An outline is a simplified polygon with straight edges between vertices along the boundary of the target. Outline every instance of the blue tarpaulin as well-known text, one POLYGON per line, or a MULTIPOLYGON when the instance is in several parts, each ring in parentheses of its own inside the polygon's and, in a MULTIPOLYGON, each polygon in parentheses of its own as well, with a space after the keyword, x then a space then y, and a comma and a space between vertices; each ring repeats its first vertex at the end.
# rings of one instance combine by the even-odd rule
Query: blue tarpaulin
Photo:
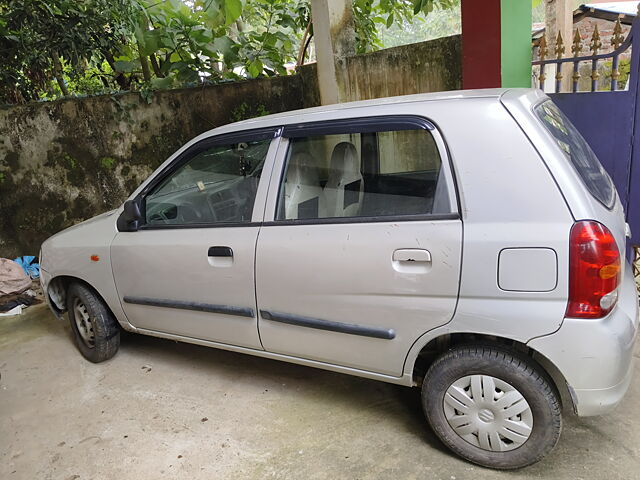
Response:
POLYGON ((18 263, 24 270, 27 275, 32 279, 39 278, 40 274, 40 267, 35 256, 23 256, 15 259, 14 258, 14 262, 18 263))

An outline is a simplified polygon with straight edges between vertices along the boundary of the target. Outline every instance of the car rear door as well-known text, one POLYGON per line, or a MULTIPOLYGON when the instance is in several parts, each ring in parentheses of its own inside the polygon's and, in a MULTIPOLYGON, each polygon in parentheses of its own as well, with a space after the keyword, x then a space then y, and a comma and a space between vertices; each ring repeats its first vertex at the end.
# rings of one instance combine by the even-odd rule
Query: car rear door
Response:
POLYGON ((442 138, 433 125, 422 117, 387 116, 340 120, 285 127, 270 186, 265 219, 257 244, 256 281, 260 336, 266 351, 400 377, 407 353, 414 342, 424 333, 451 320, 456 306, 461 263, 462 227, 455 196, 451 170, 442 138))
POLYGON ((254 282, 255 247, 264 209, 268 180, 278 141, 274 128, 214 137, 197 143, 183 153, 166 171, 159 174, 141 193, 144 220, 138 231, 117 233, 111 247, 112 266, 119 297, 129 322, 144 333, 156 332, 258 349, 262 349, 258 334, 254 282))

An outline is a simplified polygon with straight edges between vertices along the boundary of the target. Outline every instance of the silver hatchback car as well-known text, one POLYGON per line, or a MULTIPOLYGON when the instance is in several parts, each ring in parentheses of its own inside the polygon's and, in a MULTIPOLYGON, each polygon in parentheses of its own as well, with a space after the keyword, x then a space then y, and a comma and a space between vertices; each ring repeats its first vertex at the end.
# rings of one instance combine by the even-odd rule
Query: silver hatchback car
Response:
POLYGON ((526 89, 499 89, 419 95, 328 106, 264 117, 217 128, 195 138, 169 158, 118 210, 106 213, 52 236, 41 246, 42 282, 51 309, 59 315, 67 311, 80 353, 91 362, 105 361, 117 353, 120 329, 332 370, 407 386, 420 386, 425 415, 434 431, 451 450, 477 464, 502 469, 523 467, 541 459, 556 445, 561 432, 563 404, 582 416, 606 413, 620 401, 630 384, 633 348, 638 327, 638 297, 625 253, 627 230, 623 209, 611 180, 574 126, 542 92, 526 89))

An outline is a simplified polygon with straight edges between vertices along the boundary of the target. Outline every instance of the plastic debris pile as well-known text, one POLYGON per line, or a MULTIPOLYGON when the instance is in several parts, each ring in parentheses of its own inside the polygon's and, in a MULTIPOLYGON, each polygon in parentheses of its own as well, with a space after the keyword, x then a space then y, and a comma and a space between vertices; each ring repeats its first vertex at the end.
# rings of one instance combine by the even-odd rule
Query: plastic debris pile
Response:
POLYGON ((19 315, 25 307, 42 302, 38 294, 38 279, 41 271, 36 257, 32 256, 25 256, 12 260, 4 258, 0 258, 0 316, 19 315))

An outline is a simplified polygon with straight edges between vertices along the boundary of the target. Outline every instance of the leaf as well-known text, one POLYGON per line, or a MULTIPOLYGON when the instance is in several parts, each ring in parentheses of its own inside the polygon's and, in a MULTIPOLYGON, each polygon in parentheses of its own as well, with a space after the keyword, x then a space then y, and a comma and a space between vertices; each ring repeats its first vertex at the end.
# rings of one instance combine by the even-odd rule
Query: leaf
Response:
POLYGON ((154 30, 152 31, 144 31, 141 36, 142 40, 138 39, 141 49, 141 54, 147 56, 158 51, 161 46, 162 40, 162 30, 154 30))
POLYGON ((114 63, 114 67, 117 72, 124 73, 128 73, 132 72, 135 68, 136 66, 135 62, 129 61, 115 61, 114 63))
POLYGON ((242 12, 242 4, 241 0, 224 0, 225 21, 225 25, 229 25, 239 18, 242 12))
POLYGON ((259 76, 263 69, 263 63, 258 59, 254 59, 247 67, 248 72, 251 77, 255 78, 259 76))
POLYGON ((423 3, 422 7, 422 11, 426 14, 428 14, 433 11, 434 7, 434 5, 433 0, 424 0, 423 3))
POLYGON ((212 39, 212 34, 210 30, 193 29, 190 33, 191 39, 201 45, 209 43, 212 39))
POLYGON ((220 5, 215 1, 208 2, 208 7, 204 11, 204 15, 202 19, 205 25, 213 29, 217 28, 225 24, 224 12, 220 9, 220 5))
POLYGON ((213 42, 213 49, 221 53, 224 57, 226 61, 236 61, 238 58, 235 46, 237 46, 228 36, 216 38, 213 42))
POLYGON ((421 11, 422 7, 423 0, 414 0, 413 9, 413 14, 416 15, 421 11))
POLYGON ((387 17, 386 26, 388 28, 390 28, 392 26, 394 19, 394 14, 392 13, 387 17))

